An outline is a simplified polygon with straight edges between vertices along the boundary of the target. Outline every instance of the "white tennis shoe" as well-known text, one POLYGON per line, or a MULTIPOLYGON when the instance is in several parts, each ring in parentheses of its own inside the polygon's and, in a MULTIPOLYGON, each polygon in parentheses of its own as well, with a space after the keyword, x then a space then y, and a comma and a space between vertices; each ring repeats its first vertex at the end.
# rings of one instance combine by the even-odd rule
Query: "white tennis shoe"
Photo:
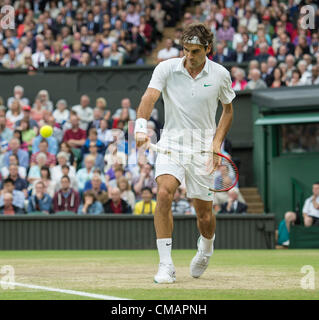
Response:
MULTIPOLYGON (((199 245, 201 240, 201 237, 200 236, 197 243, 198 249, 198 250, 196 254, 192 260, 190 266, 190 272, 191 276, 195 278, 199 278, 204 272, 207 268, 209 263, 210 256, 206 255, 205 255, 203 251, 199 249, 199 245)), ((215 236, 214 234, 212 250, 212 254, 213 254, 214 248, 214 244, 215 236)))
POLYGON ((161 284, 168 283, 173 283, 176 281, 175 268, 173 264, 165 264, 161 263, 160 262, 159 267, 157 274, 154 277, 154 282, 157 283, 161 284))

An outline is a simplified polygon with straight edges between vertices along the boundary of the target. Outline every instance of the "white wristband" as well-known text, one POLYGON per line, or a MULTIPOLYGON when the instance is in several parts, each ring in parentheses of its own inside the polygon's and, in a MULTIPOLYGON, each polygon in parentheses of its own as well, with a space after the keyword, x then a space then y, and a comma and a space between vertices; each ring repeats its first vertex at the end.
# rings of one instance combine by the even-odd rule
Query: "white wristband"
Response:
POLYGON ((147 134, 147 120, 143 118, 138 118, 135 123, 135 127, 134 134, 138 133, 136 132, 141 132, 147 134))

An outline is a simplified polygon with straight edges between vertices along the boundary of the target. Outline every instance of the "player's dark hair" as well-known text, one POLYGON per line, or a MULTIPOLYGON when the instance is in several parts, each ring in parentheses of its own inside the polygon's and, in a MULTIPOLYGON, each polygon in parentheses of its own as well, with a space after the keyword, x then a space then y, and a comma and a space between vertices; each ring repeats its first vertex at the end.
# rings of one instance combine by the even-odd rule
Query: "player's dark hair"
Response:
POLYGON ((214 36, 214 34, 202 23, 192 23, 185 28, 183 32, 181 40, 183 45, 194 38, 193 37, 197 36, 200 42, 204 47, 206 49, 209 45, 213 46, 214 36))
POLYGON ((315 182, 312 184, 316 185, 319 185, 319 181, 315 182))

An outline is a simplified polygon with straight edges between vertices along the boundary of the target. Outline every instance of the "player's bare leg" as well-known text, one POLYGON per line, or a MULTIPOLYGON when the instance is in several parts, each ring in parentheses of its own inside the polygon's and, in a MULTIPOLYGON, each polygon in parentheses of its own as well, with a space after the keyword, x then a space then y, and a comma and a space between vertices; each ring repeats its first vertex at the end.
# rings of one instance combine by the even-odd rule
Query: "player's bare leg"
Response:
POLYGON ((208 265, 210 256, 213 254, 213 244, 215 236, 216 221, 216 217, 212 212, 212 201, 206 201, 198 199, 194 199, 194 207, 196 211, 197 215, 197 224, 199 231, 201 235, 198 241, 198 250, 195 256, 191 261, 190 270, 191 275, 196 278, 200 277, 206 269, 208 265))
POLYGON ((175 282, 175 270, 171 256, 173 224, 173 218, 171 210, 172 201, 176 190, 180 183, 173 175, 160 175, 156 180, 158 185, 157 194, 157 203, 155 212, 154 221, 157 239, 157 244, 160 260, 158 273, 155 275, 154 280, 157 283, 171 283, 175 282))

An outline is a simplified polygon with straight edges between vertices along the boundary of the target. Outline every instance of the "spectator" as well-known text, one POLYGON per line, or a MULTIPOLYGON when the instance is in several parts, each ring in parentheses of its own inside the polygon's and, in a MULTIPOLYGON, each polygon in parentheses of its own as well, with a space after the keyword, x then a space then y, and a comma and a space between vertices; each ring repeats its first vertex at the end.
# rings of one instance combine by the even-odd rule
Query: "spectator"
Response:
POLYGON ((76 176, 78 183, 79 190, 81 191, 84 189, 85 183, 87 180, 91 180, 93 176, 94 165, 95 163, 95 159, 92 155, 88 155, 85 159, 84 163, 85 167, 77 171, 76 176))
MULTIPOLYGON (((75 173, 70 169, 75 169, 68 165, 67 164, 63 164, 61 168, 62 175, 61 178, 63 177, 64 176, 68 176, 70 180, 71 185, 70 185, 74 190, 78 191, 78 185, 75 173)), ((57 179, 55 181, 54 179, 55 187, 55 191, 57 191, 61 189, 61 185, 60 181, 62 181, 57 179)))
POLYGON ((68 159, 67 163, 75 168, 77 167, 77 163, 73 152, 71 148, 67 142, 62 142, 60 145, 60 151, 62 151, 66 153, 68 157, 68 159))
POLYGON ((80 197, 78 192, 72 188, 71 187, 71 181, 69 177, 70 176, 64 175, 60 180, 61 187, 55 194, 53 200, 53 210, 54 212, 65 211, 70 211, 76 213, 78 212, 78 210, 80 203, 80 197))
POLYGON ((257 32, 258 22, 258 20, 253 13, 253 11, 251 7, 247 6, 246 9, 244 17, 240 18, 239 23, 241 25, 242 25, 246 26, 248 31, 253 34, 257 32))
POLYGON ((150 188, 146 187, 142 189, 142 194, 141 192, 142 198, 142 200, 136 203, 134 211, 135 216, 136 215, 142 215, 155 214, 156 202, 155 200, 152 200, 153 196, 152 190, 150 188))
POLYGON ((120 151, 118 151, 118 147, 117 143, 112 143, 108 146, 104 160, 106 164, 103 171, 108 172, 113 166, 118 165, 122 165, 124 168, 126 165, 126 155, 124 152, 120 151))
POLYGON ((111 172, 107 172, 106 175, 106 184, 109 189, 110 190, 115 187, 118 187, 119 178, 124 177, 124 170, 122 165, 116 165, 112 171, 112 174, 111 172), (113 174, 114 172, 114 176, 113 174))
POLYGON ((76 112, 80 120, 80 125, 79 125, 81 129, 86 131, 88 128, 89 123, 93 121, 94 120, 93 115, 93 111, 91 107, 89 106, 90 100, 90 98, 86 95, 82 95, 80 100, 80 104, 72 107, 72 110, 76 112))
POLYGON ((239 42, 237 43, 236 52, 234 56, 234 61, 239 64, 248 61, 250 57, 248 55, 244 50, 244 46, 243 42, 239 42))
POLYGON ((131 102, 129 98, 123 98, 121 101, 121 108, 118 108, 115 112, 112 119, 119 118, 123 110, 127 109, 129 113, 129 116, 130 120, 136 120, 136 112, 131 106, 131 102))
POLYGON ((263 89, 267 88, 267 86, 265 82, 260 78, 261 76, 261 72, 257 69, 253 69, 250 71, 250 75, 251 79, 247 84, 246 89, 254 90, 257 89, 263 89))
POLYGON ((301 76, 301 74, 299 70, 295 70, 292 72, 292 76, 291 80, 286 82, 286 85, 289 86, 298 86, 303 84, 300 82, 301 76))
POLYGON ((21 106, 19 100, 14 100, 11 105, 11 109, 6 112, 6 118, 8 122, 7 124, 11 129, 16 126, 15 125, 17 121, 22 119, 23 118, 23 114, 21 110, 21 106))
POLYGON ((13 90, 13 96, 8 98, 7 105, 9 109, 11 109, 11 105, 14 100, 18 100, 21 106, 29 105, 29 99, 25 97, 24 96, 24 89, 22 86, 18 85, 16 85, 13 90))
POLYGON ((158 52, 157 61, 158 63, 172 58, 176 58, 179 57, 179 51, 175 48, 173 47, 173 43, 172 39, 168 38, 167 40, 166 38, 166 45, 164 49, 162 49, 158 52))
POLYGON ((65 122, 69 120, 70 114, 69 109, 68 111, 67 106, 68 108, 66 100, 62 99, 58 100, 58 101, 56 105, 56 109, 54 110, 53 115, 57 123, 63 126, 65 122))
POLYGON ((22 166, 27 169, 29 166, 29 156, 28 152, 20 149, 20 141, 16 138, 12 138, 9 144, 10 150, 5 153, 3 160, 4 165, 8 167, 9 165, 9 159, 10 155, 14 154, 17 155, 17 156, 19 160, 19 165, 22 166))
POLYGON ((281 87, 286 86, 285 82, 283 80, 283 74, 280 68, 276 67, 278 68, 275 68, 273 73, 274 77, 274 79, 271 85, 271 88, 277 88, 281 87))
POLYGON ((89 130, 89 133, 88 138, 85 142, 85 143, 82 148, 82 154, 86 154, 86 153, 90 152, 90 148, 91 144, 97 147, 97 152, 100 154, 104 154, 105 152, 105 146, 102 141, 101 142, 98 138, 97 129, 93 127, 89 130))
POLYGON ((310 85, 312 81, 312 74, 307 69, 307 64, 305 60, 300 60, 297 65, 297 67, 300 72, 301 76, 300 81, 300 85, 310 85))
POLYGON ((173 215, 190 215, 191 213, 191 208, 189 202, 181 197, 181 188, 177 188, 175 192, 171 210, 173 215))
POLYGON ((312 85, 319 85, 319 65, 317 64, 318 65, 314 65, 312 68, 312 77, 311 81, 312 85))
POLYGON ((21 122, 21 128, 22 140, 28 147, 28 151, 31 152, 32 152, 32 148, 34 137, 35 139, 36 134, 35 130, 31 129, 29 125, 29 121, 25 119, 22 119, 21 122))
POLYGON ((2 179, 4 179, 8 178, 9 174, 9 168, 13 164, 17 166, 18 170, 18 175, 23 179, 25 179, 26 175, 26 168, 22 166, 19 166, 19 162, 18 158, 16 154, 11 154, 13 155, 9 156, 9 167, 6 166, 4 166, 1 170, 1 175, 2 179))
POLYGON ((13 131, 9 128, 6 125, 6 118, 4 116, 0 116, 0 139, 1 143, 7 142, 5 143, 7 143, 11 140, 13 135, 13 131))
MULTIPOLYGON (((56 155, 58 151, 58 142, 56 138, 52 135, 51 137, 45 138, 48 143, 48 147, 47 151, 51 154, 56 155)), ((39 147, 40 143, 43 139, 43 137, 39 134, 34 138, 32 146, 32 152, 33 154, 38 152, 39 151, 40 151, 39 147)))
POLYGON ((141 193, 143 188, 145 187, 149 187, 152 191, 153 194, 156 194, 157 188, 157 186, 154 178, 152 174, 152 170, 153 168, 151 164, 147 163, 141 167, 140 173, 139 177, 135 177, 132 182, 133 188, 136 195, 137 199, 141 199, 141 193))
POLYGON ((86 140, 86 131, 80 128, 79 127, 79 117, 76 115, 71 115, 70 117, 70 121, 72 128, 65 131, 64 138, 63 136, 63 141, 68 143, 69 144, 71 148, 81 148, 84 144, 86 140))
MULTIPOLYGON (((155 23, 156 37, 161 41, 163 36, 164 26, 165 11, 162 9, 162 5, 160 2, 156 2, 155 7, 151 12, 151 17, 154 19, 155 23)), ((190 17, 191 19, 191 14, 190 17)))
POLYGON ((21 63, 17 57, 15 51, 16 50, 12 47, 11 47, 9 48, 8 49, 8 54, 5 55, 3 60, 2 63, 3 67, 9 69, 13 69, 21 67, 21 63))
POLYGON ((219 28, 217 32, 217 37, 219 41, 226 41, 230 43, 234 40, 233 39, 235 33, 234 29, 230 24, 230 22, 226 19, 225 18, 222 25, 223 26, 219 28))
POLYGON ((269 55, 268 50, 269 48, 266 42, 261 42, 259 46, 259 53, 255 55, 255 59, 260 63, 266 61, 270 57, 270 53, 269 55))
POLYGON ((50 99, 48 91, 43 89, 39 91, 36 97, 37 100, 38 98, 40 102, 43 109, 52 112, 53 110, 53 104, 51 100, 50 99))
POLYGON ((109 129, 108 126, 108 121, 103 119, 100 121, 100 125, 98 129, 97 130, 98 135, 97 137, 105 146, 107 148, 109 144, 113 142, 113 138, 112 129, 109 129))
POLYGON ((45 139, 43 137, 39 144, 39 151, 32 154, 30 162, 31 162, 31 166, 38 164, 37 161, 37 156, 39 153, 43 153, 46 155, 47 159, 45 165, 49 167, 54 167, 56 164, 56 159, 55 155, 48 152, 48 141, 45 139))
POLYGON ((3 196, 5 193, 8 193, 12 194, 13 198, 12 204, 22 209, 24 209, 25 203, 25 197, 23 192, 18 190, 15 190, 14 187, 14 182, 12 179, 8 178, 3 181, 3 188, 0 197, 0 207, 4 205, 4 201, 3 196))
POLYGON ((11 193, 6 192, 6 193, 3 194, 3 204, 4 205, 0 206, 0 214, 5 215, 6 215, 25 214, 25 210, 22 208, 18 207, 13 204, 13 197, 11 193))
POLYGON ((38 129, 38 125, 36 121, 35 120, 31 118, 31 107, 27 105, 24 105, 22 108, 23 113, 23 117, 22 119, 17 121, 16 124, 16 128, 19 128, 21 126, 21 122, 22 120, 26 120, 29 124, 29 127, 32 129, 38 129))
POLYGON ((64 48, 62 52, 62 60, 60 62, 60 66, 63 67, 69 68, 70 67, 77 66, 79 62, 76 59, 72 58, 72 53, 70 49, 68 48, 64 48))
POLYGON ((28 151, 28 147, 27 143, 22 140, 22 131, 18 129, 15 129, 13 133, 13 137, 16 138, 20 141, 20 149, 25 151, 29 153, 28 151))
MULTIPOLYGON (((18 167, 16 164, 11 164, 9 167, 9 175, 7 176, 7 180, 8 178, 11 179, 14 183, 14 189, 20 191, 22 191, 26 197, 27 199, 27 191, 28 185, 27 181, 19 176, 18 167)), ((3 183, 1 183, 1 190, 3 187, 3 183)))
POLYGON ((33 108, 31 110, 31 118, 39 124, 40 121, 44 118, 44 114, 46 109, 45 108, 42 104, 40 99, 38 98, 36 98, 34 104, 33 103, 33 108))
POLYGON ((51 198, 55 197, 54 196, 56 184, 55 181, 52 180, 51 177, 50 169, 46 166, 42 166, 40 169, 40 178, 34 181, 33 185, 32 186, 32 194, 34 194, 35 190, 35 185, 38 181, 42 181, 44 185, 44 192, 50 195, 51 198))
POLYGON ((45 188, 44 184, 42 181, 38 181, 35 185, 35 194, 31 196, 30 196, 28 204, 28 212, 32 212, 39 211, 44 212, 48 214, 52 212, 52 199, 48 194, 44 192, 45 188))
POLYGON ((110 118, 111 114, 110 110, 107 110, 107 102, 105 98, 101 97, 100 97, 96 99, 96 105, 95 103, 96 108, 100 109, 102 111, 102 115, 105 120, 108 121, 110 118))
POLYGON ((245 90, 245 89, 247 85, 247 81, 243 78, 245 78, 245 71, 243 70, 244 69, 238 68, 235 73, 235 79, 232 83, 232 88, 235 90, 245 90))
POLYGON ((84 197, 83 204, 81 204, 78 210, 78 214, 81 215, 86 214, 97 215, 103 213, 103 208, 102 204, 98 201, 97 200, 95 195, 93 191, 87 191, 84 193, 84 197))
MULTIPOLYGON (((54 181, 58 182, 64 174, 63 171, 63 166, 67 165, 69 158, 68 154, 62 151, 60 151, 57 155, 57 160, 58 164, 55 166, 51 168, 51 175, 54 181)), ((71 179, 76 177, 76 172, 74 167, 73 166, 69 166, 69 175, 71 179)))
POLYGON ((88 181, 85 183, 84 192, 91 190, 95 195, 97 200, 103 205, 107 202, 108 198, 108 195, 107 188, 104 182, 102 182, 101 175, 97 173, 94 173, 92 179, 88 181))
POLYGON ((104 158, 102 154, 100 153, 98 153, 98 148, 96 142, 92 141, 89 145, 89 149, 87 154, 84 154, 83 162, 82 163, 82 168, 84 165, 86 157, 91 156, 95 159, 94 167, 97 168, 99 168, 102 172, 104 169, 104 158))
POLYGON ((104 212, 108 214, 128 214, 132 213, 132 210, 128 203, 125 200, 121 199, 121 194, 119 189, 117 188, 113 188, 110 195, 111 197, 106 203, 104 206, 104 212))
POLYGON ((88 126, 88 133, 91 128, 99 129, 98 128, 100 127, 100 123, 102 119, 103 121, 103 109, 95 107, 93 110, 93 120, 88 126))
POLYGON ((36 158, 36 164, 31 167, 28 174, 28 182, 32 184, 33 182, 41 177, 41 168, 45 166, 47 161, 47 157, 45 153, 43 153, 39 152, 36 158))
POLYGON ((221 209, 219 213, 236 213, 240 214, 241 213, 245 213, 247 210, 247 206, 246 204, 239 201, 238 198, 239 191, 236 187, 228 191, 228 201, 224 203, 221 205, 221 209))
POLYGON ((130 206, 132 208, 136 207, 135 206, 135 196, 133 192, 129 183, 128 179, 123 176, 119 178, 118 181, 117 185, 120 190, 121 194, 121 198, 127 202, 130 206))

